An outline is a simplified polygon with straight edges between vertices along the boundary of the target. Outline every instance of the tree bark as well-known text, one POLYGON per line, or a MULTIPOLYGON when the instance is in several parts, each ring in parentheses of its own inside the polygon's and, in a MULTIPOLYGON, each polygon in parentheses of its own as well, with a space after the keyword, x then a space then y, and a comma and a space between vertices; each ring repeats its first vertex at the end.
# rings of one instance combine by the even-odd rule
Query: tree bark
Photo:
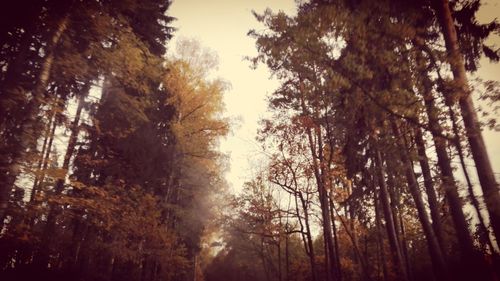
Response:
MULTIPOLYGON (((322 155, 322 145, 320 128, 315 128, 315 134, 317 138, 317 145, 314 141, 311 127, 307 127, 306 131, 309 143, 309 147, 311 155, 314 174, 318 190, 320 202, 320 205, 323 223, 323 233, 326 250, 325 252, 326 262, 327 281, 334 280, 336 273, 335 267, 336 267, 334 246, 332 237, 331 220, 330 221, 329 205, 325 183, 324 175, 321 167, 324 163, 322 157, 320 157, 320 152, 322 155)), ((304 100, 301 100, 303 113, 309 115, 304 100)))
MULTIPOLYGON (((39 174, 42 170, 43 164, 45 159, 45 155, 47 150, 47 144, 49 141, 49 139, 52 140, 54 135, 53 130, 51 133, 51 129, 54 121, 55 124, 55 109, 54 107, 50 114, 48 125, 47 123, 46 129, 44 135, 44 140, 42 146, 42 150, 40 154, 41 156, 36 168, 39 174)), ((30 202, 34 202, 35 197, 37 192, 38 184, 39 186, 40 176, 36 173, 30 196, 30 202)))
POLYGON ((454 177, 450 159, 447 152, 447 140, 443 136, 443 129, 440 123, 439 114, 439 110, 436 106, 432 92, 432 85, 428 73, 425 71, 421 74, 423 87, 422 94, 426 110, 430 130, 435 147, 442 184, 450 210, 452 219, 457 236, 462 257, 466 258, 474 252, 473 242, 469 230, 462 207, 463 203, 458 193, 458 189, 454 177))
POLYGON ((302 207, 304 214, 304 222, 306 230, 306 240, 307 244, 306 246, 307 250, 306 251, 308 255, 311 268, 311 276, 313 281, 314 281, 318 280, 317 271, 316 267, 315 254, 312 235, 309 220, 309 215, 307 203, 305 199, 301 193, 299 193, 299 198, 301 202, 302 207))
MULTIPOLYGON (((50 130, 49 138, 45 152, 44 156, 43 154, 41 169, 38 171, 42 174, 37 179, 36 177, 33 187, 31 198, 35 198, 36 194, 43 186, 47 172, 48 167, 49 165, 53 142, 55 135, 55 131, 57 127, 57 113, 53 118, 52 127, 50 130)), ((57 104, 55 104, 54 107, 57 107, 57 104)))
MULTIPOLYGON (((80 96, 75 116, 71 128, 71 133, 68 142, 68 144, 64 158, 63 164, 61 168, 66 172, 58 179, 55 186, 54 193, 56 196, 61 194, 64 189, 64 183, 69 170, 69 165, 75 149, 78 137, 81 114, 85 100, 85 98, 90 88, 90 84, 87 84, 80 96)), ((50 247, 52 243, 52 234, 54 230, 57 217, 60 211, 57 206, 51 206, 47 217, 47 221, 41 239, 41 248, 35 260, 39 266, 45 267, 48 261, 50 247)))
POLYGON ((337 280, 342 280, 342 274, 340 260, 339 246, 337 232, 337 228, 335 224, 334 207, 335 209, 334 203, 331 196, 328 196, 329 208, 332 227, 333 238, 335 247, 335 256, 336 270, 337 280))
POLYGON ((452 104, 448 105, 448 109, 453 129, 455 146, 458 154, 463 174, 466 180, 470 200, 477 214, 479 222, 478 226, 481 233, 484 237, 485 241, 481 241, 481 243, 487 242, 486 243, 492 252, 495 252, 494 247, 492 242, 490 238, 490 231, 486 225, 485 221, 481 212, 480 204, 477 198, 474 193, 473 185, 466 165, 465 160, 464 150, 461 143, 459 126, 457 120, 452 104))
POLYGON ((401 240, 401 244, 402 250, 405 260, 407 266, 408 274, 411 279, 411 280, 415 280, 414 277, 411 265, 409 252, 408 249, 407 245, 408 245, 407 241, 406 236, 405 226, 402 214, 399 211, 398 218, 395 219, 400 221, 399 222, 401 236, 400 238, 401 240))
POLYGON ((463 58, 458 41, 457 34, 448 0, 434 0, 436 13, 441 26, 446 46, 448 52, 449 62, 457 89, 458 101, 465 126, 469 143, 474 161, 476 165, 476 169, 484 196, 484 198, 490 217, 491 224, 497 241, 500 241, 500 199, 499 186, 496 181, 482 135, 467 79, 463 58))
POLYGON ((344 227, 345 230, 351 241, 354 251, 355 256, 359 261, 362 273, 364 280, 370 280, 366 258, 367 258, 367 256, 363 256, 359 248, 356 237, 355 232, 354 234, 355 230, 353 227, 350 231, 347 224, 342 218, 341 218, 338 212, 334 206, 333 203, 332 199, 330 197, 330 202, 332 206, 332 210, 334 210, 337 214, 339 218, 339 220, 344 227))
POLYGON ((6 165, 5 170, 0 173, 0 226, 3 225, 4 218, 12 188, 20 170, 20 164, 24 157, 25 151, 33 142, 35 129, 36 125, 35 118, 36 113, 43 99, 42 96, 46 89, 48 84, 55 55, 54 52, 56 47, 60 41, 61 37, 66 30, 69 22, 69 14, 66 14, 59 22, 46 49, 46 55, 44 59, 34 88, 32 92, 32 97, 27 107, 26 112, 25 119, 21 121, 20 132, 19 140, 15 148, 9 163, 6 165))
POLYGON ((432 226, 437 239, 444 257, 446 257, 446 245, 444 240, 443 229, 441 218, 439 210, 439 206, 430 168, 423 137, 422 132, 420 128, 415 128, 415 142, 419 159, 419 162, 424 180, 424 186, 425 188, 432 220, 432 226))
MULTIPOLYGON (((375 190, 375 183, 377 176, 374 172, 372 181, 373 183, 374 202, 375 214, 375 219, 377 238, 377 242, 378 248, 377 255, 382 265, 383 280, 386 281, 388 280, 388 271, 385 259, 384 247, 383 238, 381 227, 380 208, 379 209, 380 196, 377 196, 377 190, 375 190)), ((378 270, 378 276, 380 273, 380 264, 378 270)))
POLYGON ((437 238, 432 227, 425 205, 423 201, 419 187, 413 169, 412 163, 407 154, 408 149, 408 145, 403 141, 404 137, 401 133, 396 121, 392 120, 392 127, 400 153, 399 157, 405 170, 405 174, 409 190, 413 198, 417 211, 418 217, 427 241, 429 253, 431 257, 432 263, 437 280, 448 280, 448 270, 446 265, 446 261, 442 252, 437 238))
POLYGON ((379 199, 382 204, 384 215, 386 222, 386 229, 388 236, 392 259, 395 267, 398 272, 398 279, 402 280, 407 281, 409 280, 408 275, 406 268, 404 264, 402 252, 400 246, 398 242, 395 226, 393 214, 392 214, 387 186, 385 180, 385 171, 382 160, 380 151, 377 146, 376 140, 373 141, 375 151, 374 160, 376 168, 376 176, 379 183, 380 190, 380 194, 379 199))
POLYGON ((400 246, 403 256, 405 264, 409 279, 413 281, 411 266, 409 262, 407 247, 404 237, 403 238, 404 234, 402 222, 399 218, 402 217, 400 209, 400 193, 396 190, 398 187, 396 183, 396 179, 398 175, 398 164, 396 158, 390 158, 386 157, 387 169, 387 185, 391 204, 391 208, 394 220, 394 226, 396 230, 397 240, 400 246))

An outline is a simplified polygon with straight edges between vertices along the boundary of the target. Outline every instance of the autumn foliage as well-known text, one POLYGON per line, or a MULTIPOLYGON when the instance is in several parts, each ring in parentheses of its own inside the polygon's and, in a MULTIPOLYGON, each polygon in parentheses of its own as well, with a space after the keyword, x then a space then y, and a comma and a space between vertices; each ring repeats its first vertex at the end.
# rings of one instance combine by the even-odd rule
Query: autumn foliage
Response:
POLYGON ((499 186, 483 138, 483 130, 497 127, 494 108, 500 99, 498 81, 470 81, 482 57, 498 62, 500 52, 486 40, 500 31, 497 20, 484 24, 476 19, 481 0, 418 0, 414 1, 322 0, 298 1, 295 15, 267 10, 253 15, 265 28, 247 33, 256 43, 257 55, 242 63, 265 66, 281 84, 268 96, 269 114, 261 122, 257 137, 263 157, 241 192, 232 195, 225 186, 226 156, 219 151, 219 140, 230 132, 230 120, 224 116, 223 95, 230 85, 210 72, 217 66, 217 56, 191 39, 177 39, 177 47, 171 46, 173 16, 167 16, 170 0, 18 0, 0 4, 0 280, 261 281, 334 281, 499 280, 500 199, 499 186), (480 111, 475 107, 478 103, 491 105, 480 111))
POLYGON ((226 85, 221 81, 208 80, 207 74, 217 62, 194 42, 179 39, 180 49, 191 47, 190 56, 166 51, 166 43, 172 36, 171 17, 165 15, 170 1, 146 1, 22 1, 2 9, 1 88, 1 120, 0 245, 0 275, 2 280, 190 280, 195 273, 195 260, 206 223, 212 216, 212 194, 226 186, 222 178, 223 158, 216 150, 218 138, 228 133, 228 122, 222 117, 223 109, 222 96, 226 85))

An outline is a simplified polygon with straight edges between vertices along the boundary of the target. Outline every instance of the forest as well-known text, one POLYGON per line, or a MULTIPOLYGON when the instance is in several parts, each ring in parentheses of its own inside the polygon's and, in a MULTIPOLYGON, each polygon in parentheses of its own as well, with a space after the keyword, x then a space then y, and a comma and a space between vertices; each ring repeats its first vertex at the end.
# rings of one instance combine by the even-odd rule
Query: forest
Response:
MULTIPOLYGON (((231 156, 220 150, 220 142, 232 134, 236 122, 227 116, 224 97, 231 87, 230 82, 214 74, 218 66, 218 56, 195 39, 176 38, 176 14, 170 12, 172 0, 19 0, 0 3, 0 280, 155 281, 337 281, 500 280, 500 171, 492 163, 498 156, 488 152, 484 134, 488 131, 500 132, 500 80, 487 80, 477 76, 481 60, 500 61, 500 48, 488 40, 500 36, 499 21, 479 22, 477 15, 483 0, 295 0, 295 14, 269 9, 250 13, 263 28, 246 30, 257 51, 240 62, 252 68, 265 67, 280 85, 267 95, 267 115, 260 120, 255 140, 264 156, 239 191, 232 190, 227 178, 231 156)), ((498 133, 492 145, 500 145, 498 133)))

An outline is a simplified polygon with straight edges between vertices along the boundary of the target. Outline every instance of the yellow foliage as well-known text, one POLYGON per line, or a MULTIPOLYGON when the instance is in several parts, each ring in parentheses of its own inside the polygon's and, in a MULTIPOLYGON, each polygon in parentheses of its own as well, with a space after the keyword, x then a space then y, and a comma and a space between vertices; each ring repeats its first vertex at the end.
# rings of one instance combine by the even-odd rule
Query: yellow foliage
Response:
MULTIPOLYGON (((175 120, 172 125, 172 129, 176 137, 180 149, 184 155, 200 158, 212 158, 218 154, 215 151, 218 138, 226 135, 229 130, 229 123, 227 119, 221 116, 224 110, 223 93, 227 88, 227 84, 223 81, 219 79, 209 80, 206 76, 206 71, 204 66, 180 58, 169 60, 166 67, 170 70, 164 79, 164 87, 169 90, 171 96, 167 101, 176 108, 176 115, 175 120)), ((198 63, 206 63, 210 59, 201 59, 198 63)), ((191 50, 190 54, 195 51, 191 50)))

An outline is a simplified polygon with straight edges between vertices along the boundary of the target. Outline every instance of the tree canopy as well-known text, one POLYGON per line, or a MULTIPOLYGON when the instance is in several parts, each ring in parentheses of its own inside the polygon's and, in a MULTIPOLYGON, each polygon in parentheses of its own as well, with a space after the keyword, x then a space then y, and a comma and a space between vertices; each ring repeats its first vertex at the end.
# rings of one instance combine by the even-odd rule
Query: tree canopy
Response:
POLYGON ((57 280, 288 281, 497 280, 500 275, 500 190, 483 137, 483 130, 496 127, 496 109, 500 98, 499 81, 470 80, 482 57, 498 63, 500 51, 487 40, 500 32, 499 22, 479 23, 477 16, 482 0, 423 0, 415 1, 321 0, 297 1, 295 15, 271 11, 253 12, 254 18, 265 28, 247 32, 255 42, 256 55, 241 63, 267 67, 280 86, 268 96, 268 116, 261 119, 256 139, 265 158, 254 166, 255 172, 238 193, 231 192, 226 177, 229 156, 220 151, 220 141, 231 132, 231 121, 225 114, 224 96, 231 83, 214 75, 219 56, 194 39, 178 38, 176 46, 170 46, 174 31, 169 0, 63 0, 23 1, 0 5, 0 280, 57 280))

